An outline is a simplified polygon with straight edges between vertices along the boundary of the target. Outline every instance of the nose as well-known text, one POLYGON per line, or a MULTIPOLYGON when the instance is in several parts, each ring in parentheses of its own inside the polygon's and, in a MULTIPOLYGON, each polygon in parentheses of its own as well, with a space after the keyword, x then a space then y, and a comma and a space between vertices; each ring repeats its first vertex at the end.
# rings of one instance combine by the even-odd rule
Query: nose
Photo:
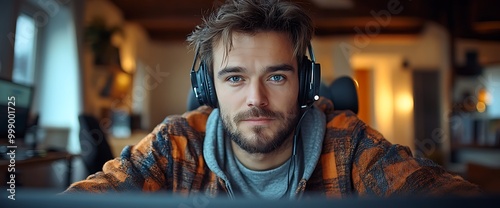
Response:
POLYGON ((251 83, 248 87, 249 88, 247 93, 247 106, 252 107, 263 107, 268 105, 268 94, 264 84, 259 81, 255 80, 255 81, 251 83))

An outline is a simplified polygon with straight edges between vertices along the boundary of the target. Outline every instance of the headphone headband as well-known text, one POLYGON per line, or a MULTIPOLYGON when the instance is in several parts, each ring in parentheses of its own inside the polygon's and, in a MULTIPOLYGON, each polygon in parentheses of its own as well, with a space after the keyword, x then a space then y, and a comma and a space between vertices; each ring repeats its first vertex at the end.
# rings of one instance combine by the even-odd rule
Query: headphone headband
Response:
POLYGON ((315 55, 314 55, 311 43, 309 43, 307 48, 308 48, 309 57, 312 62, 314 63, 316 62, 315 55))

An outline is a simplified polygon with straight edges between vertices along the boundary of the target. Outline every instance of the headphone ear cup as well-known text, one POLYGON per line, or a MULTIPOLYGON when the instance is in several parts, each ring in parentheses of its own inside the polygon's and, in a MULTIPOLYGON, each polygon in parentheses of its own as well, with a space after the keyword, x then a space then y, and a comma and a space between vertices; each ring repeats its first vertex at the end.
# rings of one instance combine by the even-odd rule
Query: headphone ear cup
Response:
POLYGON ((311 65, 312 69, 311 70, 312 74, 311 74, 313 82, 311 86, 312 87, 310 91, 309 99, 311 103, 312 103, 318 100, 319 98, 319 91, 321 83, 321 67, 319 63, 314 62, 313 61, 311 65))
POLYGON ((201 62, 200 65, 199 69, 197 72, 198 84, 200 84, 201 91, 200 93, 200 97, 203 104, 207 105, 213 108, 217 108, 218 106, 218 102, 215 90, 212 79, 209 73, 208 68, 204 62, 201 62))
POLYGON ((309 83, 311 71, 311 67, 312 63, 311 62, 308 58, 304 56, 299 69, 299 91, 298 102, 299 106, 303 106, 308 104, 309 87, 309 83))
POLYGON ((300 106, 308 106, 318 99, 316 99, 319 94, 320 82, 320 65, 311 61, 304 55, 299 72, 299 93, 298 102, 300 106))

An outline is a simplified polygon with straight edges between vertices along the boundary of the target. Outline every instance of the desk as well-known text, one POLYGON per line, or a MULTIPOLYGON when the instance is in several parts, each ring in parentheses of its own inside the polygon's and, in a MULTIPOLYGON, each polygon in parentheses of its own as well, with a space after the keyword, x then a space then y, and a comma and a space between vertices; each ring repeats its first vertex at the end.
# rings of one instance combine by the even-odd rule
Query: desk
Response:
MULTIPOLYGON (((56 161, 61 160, 66 160, 67 169, 68 169, 66 177, 66 184, 68 187, 71 183, 72 169, 72 161, 75 156, 67 152, 48 152, 42 156, 38 156, 25 159, 21 160, 15 160, 15 168, 18 169, 29 167, 45 165, 50 164, 56 161)), ((0 162, 0 171, 8 171, 8 168, 11 161, 3 159, 0 162)))

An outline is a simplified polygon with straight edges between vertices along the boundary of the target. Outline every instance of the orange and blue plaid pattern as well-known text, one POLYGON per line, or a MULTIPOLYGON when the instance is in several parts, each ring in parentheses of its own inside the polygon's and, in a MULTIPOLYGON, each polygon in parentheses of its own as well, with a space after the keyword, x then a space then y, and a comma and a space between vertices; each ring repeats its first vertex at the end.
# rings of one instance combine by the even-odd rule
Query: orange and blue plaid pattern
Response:
MULTIPOLYGON (((325 113, 327 120, 326 130, 321 157, 310 179, 300 181, 296 191, 299 196, 312 194, 335 198, 370 195, 383 197, 397 195, 445 195, 449 194, 472 195, 482 192, 477 186, 466 181, 459 176, 448 173, 441 167, 426 159, 413 157, 408 147, 394 145, 389 142, 379 133, 362 122, 351 111, 334 111, 331 101, 321 98, 315 105, 325 113)), ((106 162, 101 172, 91 175, 85 180, 74 183, 64 193, 85 191, 90 192, 137 191, 153 192, 158 191, 171 192, 187 196, 191 194, 203 193, 212 197, 227 195, 224 182, 219 178, 206 166, 203 156, 203 144, 207 119, 213 109, 203 106, 194 111, 188 112, 180 116, 169 116, 148 135, 135 145, 124 148, 119 158, 106 162)))

